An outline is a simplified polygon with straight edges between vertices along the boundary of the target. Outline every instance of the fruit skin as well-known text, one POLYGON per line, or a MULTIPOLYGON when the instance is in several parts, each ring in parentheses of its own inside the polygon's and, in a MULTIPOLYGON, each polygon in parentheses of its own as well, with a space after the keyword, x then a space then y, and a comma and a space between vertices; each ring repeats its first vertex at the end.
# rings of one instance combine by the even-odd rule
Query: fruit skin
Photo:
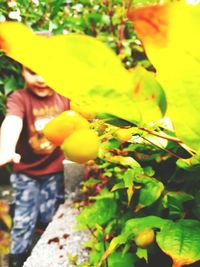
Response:
POLYGON ((64 152, 65 156, 70 160, 79 163, 84 163, 88 161, 88 160, 92 160, 96 158, 98 153, 99 145, 99 139, 97 134, 93 131, 89 129, 81 129, 83 130, 78 130, 73 133, 67 138, 66 138, 61 147, 61 148, 64 152))
POLYGON ((68 136, 70 136, 74 131, 82 129, 89 129, 89 122, 79 114, 77 112, 70 110, 68 110, 63 112, 54 118, 48 123, 46 125, 44 129, 43 130, 44 135, 46 136, 49 141, 58 146, 60 146, 68 136))
POLYGON ((114 134, 114 137, 119 141, 122 143, 129 141, 132 137, 132 132, 133 132, 132 128, 124 129, 120 128, 122 129, 118 129, 114 134))
POLYGON ((142 248, 146 248, 154 242, 155 238, 155 234, 153 230, 154 229, 148 228, 146 229, 142 232, 138 234, 135 238, 135 242, 138 247, 142 248))

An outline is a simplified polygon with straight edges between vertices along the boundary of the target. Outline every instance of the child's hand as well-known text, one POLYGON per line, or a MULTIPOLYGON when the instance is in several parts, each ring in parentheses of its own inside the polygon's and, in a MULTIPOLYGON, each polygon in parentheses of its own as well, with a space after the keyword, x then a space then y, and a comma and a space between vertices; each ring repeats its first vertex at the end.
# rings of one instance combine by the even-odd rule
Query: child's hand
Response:
POLYGON ((10 162, 19 163, 21 159, 21 155, 20 155, 16 153, 0 153, 0 166, 4 165, 10 162))

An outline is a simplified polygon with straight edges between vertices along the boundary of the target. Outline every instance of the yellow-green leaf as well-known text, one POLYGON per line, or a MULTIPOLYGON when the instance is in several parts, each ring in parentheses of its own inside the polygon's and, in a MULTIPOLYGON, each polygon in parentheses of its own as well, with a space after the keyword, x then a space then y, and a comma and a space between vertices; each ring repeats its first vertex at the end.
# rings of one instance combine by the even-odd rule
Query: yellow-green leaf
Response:
POLYGON ((200 40, 199 35, 200 13, 200 4, 196 5, 189 5, 182 1, 160 5, 148 6, 129 11, 128 16, 132 21, 137 33, 143 44, 147 55, 157 71, 157 77, 165 91, 168 105, 167 114, 172 120, 175 127, 175 131, 178 137, 182 139, 187 144, 197 151, 199 148, 200 138, 200 134, 198 126, 200 123, 200 92, 199 88, 200 80, 200 40))
POLYGON ((3 254, 1 255, 5 255, 9 253, 9 251, 11 240, 9 233, 2 231, 0 231, 0 255, 3 254))
POLYGON ((200 240, 200 222, 193 220, 181 220, 175 223, 171 221, 163 227, 160 232, 157 233, 156 239, 159 246, 163 251, 173 259, 174 265, 179 267, 184 266, 188 264, 191 264, 199 260, 200 260, 200 252, 199 248, 200 240))
POLYGON ((42 75, 47 84, 59 93, 75 101, 82 106, 86 106, 97 113, 107 113, 132 122, 143 124, 161 117, 165 109, 165 98, 161 88, 151 74, 141 68, 137 68, 132 72, 127 71, 123 66, 120 60, 110 48, 96 39, 91 37, 77 34, 59 35, 50 37, 40 36, 32 33, 28 28, 21 24, 14 22, 6 22, 0 24, 0 48, 4 50, 6 54, 36 72, 42 75))
POLYGON ((10 230, 12 223, 12 222, 11 218, 9 214, 5 214, 1 216, 1 219, 6 225, 10 230))

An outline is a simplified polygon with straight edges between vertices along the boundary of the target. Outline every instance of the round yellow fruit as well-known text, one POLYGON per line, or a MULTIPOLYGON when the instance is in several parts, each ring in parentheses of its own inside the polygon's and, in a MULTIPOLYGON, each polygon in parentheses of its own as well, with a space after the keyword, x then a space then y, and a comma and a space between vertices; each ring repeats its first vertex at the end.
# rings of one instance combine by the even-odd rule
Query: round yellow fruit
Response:
POLYGON ((135 242, 138 247, 142 248, 146 248, 154 242, 155 238, 155 234, 153 230, 154 229, 148 228, 146 229, 142 232, 138 234, 135 238, 135 242))
POLYGON ((89 122, 83 117, 78 113, 72 110, 66 110, 54 118, 48 123, 46 125, 44 129, 43 130, 44 135, 48 138, 47 139, 56 145, 61 145, 67 137, 77 130, 82 129, 89 129, 89 122))
POLYGON ((97 157, 99 146, 99 139, 97 134, 93 131, 89 129, 81 129, 83 130, 78 130, 73 133, 67 138, 65 140, 61 146, 62 150, 63 150, 66 157, 70 160, 79 163, 86 163, 87 161, 95 159, 97 157))

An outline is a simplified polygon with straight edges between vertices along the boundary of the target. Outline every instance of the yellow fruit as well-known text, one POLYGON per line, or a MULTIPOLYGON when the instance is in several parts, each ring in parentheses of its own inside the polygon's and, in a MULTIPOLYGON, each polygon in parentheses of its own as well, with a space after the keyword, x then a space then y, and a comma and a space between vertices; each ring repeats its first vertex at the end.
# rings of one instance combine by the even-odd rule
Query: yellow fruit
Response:
POLYGON ((56 145, 61 145, 67 137, 73 133, 74 131, 82 129, 89 129, 89 122, 79 114, 74 111, 70 110, 68 110, 63 112, 57 116, 48 123, 46 125, 44 129, 43 130, 44 135, 48 138, 47 139, 56 145))
POLYGON ((122 129, 122 128, 118 130, 114 133, 114 136, 117 140, 121 142, 121 143, 129 141, 132 137, 132 128, 124 129, 126 128, 122 129))
POLYGON ((66 138, 61 147, 64 152, 66 157, 70 160, 79 163, 84 163, 97 157, 99 146, 99 139, 96 133, 93 131, 89 129, 81 129, 83 130, 78 130, 76 131, 67 138, 66 138))
POLYGON ((146 248, 154 242, 155 236, 154 231, 150 228, 145 229, 143 232, 142 232, 138 234, 135 238, 135 242, 138 247, 142 248, 146 248))

